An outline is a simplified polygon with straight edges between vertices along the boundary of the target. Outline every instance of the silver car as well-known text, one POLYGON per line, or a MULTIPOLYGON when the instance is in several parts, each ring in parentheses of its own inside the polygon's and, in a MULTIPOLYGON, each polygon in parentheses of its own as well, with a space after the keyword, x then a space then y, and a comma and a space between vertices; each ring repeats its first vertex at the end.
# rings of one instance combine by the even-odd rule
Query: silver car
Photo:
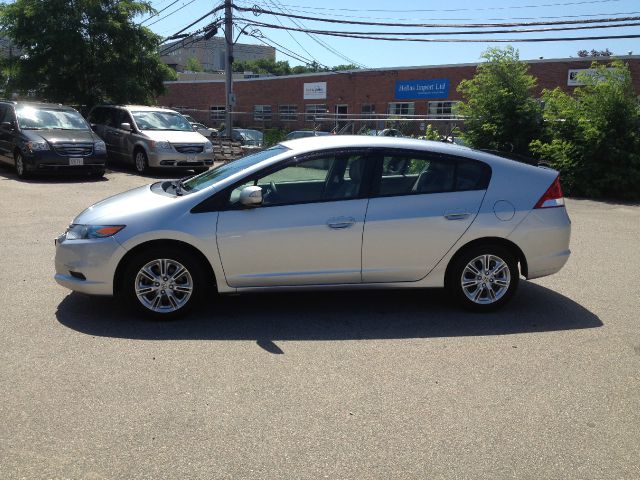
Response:
POLYGON ((178 112, 165 108, 130 105, 119 106, 109 105, 101 105, 93 108, 88 117, 93 129, 106 143, 109 159, 133 163, 138 173, 144 173, 150 168, 190 168, 199 173, 207 170, 214 160, 212 143, 194 129, 187 119, 178 112))
POLYGON ((570 221, 566 211, 557 171, 525 164, 463 147, 419 140, 360 136, 325 136, 285 142, 183 181, 162 181, 108 198, 84 210, 56 241, 55 280, 69 289, 96 295, 119 295, 140 311, 162 319, 184 313, 214 285, 221 294, 278 289, 361 288, 418 288, 445 287, 462 305, 478 311, 490 310, 505 304, 515 292, 521 275, 528 279, 550 275, 560 270, 569 257, 570 221))

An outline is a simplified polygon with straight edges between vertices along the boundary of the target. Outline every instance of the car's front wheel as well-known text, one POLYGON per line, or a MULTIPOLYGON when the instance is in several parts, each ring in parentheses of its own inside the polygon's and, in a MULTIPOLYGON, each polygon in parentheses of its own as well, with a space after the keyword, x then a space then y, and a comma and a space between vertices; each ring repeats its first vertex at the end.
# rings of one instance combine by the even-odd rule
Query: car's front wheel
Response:
POLYGON ((200 298, 204 285, 203 273, 196 259, 187 252, 180 252, 176 250, 160 249, 151 249, 129 263, 122 278, 120 290, 130 305, 140 312, 155 319, 168 319, 180 316, 188 312, 200 298))
POLYGON ((467 250, 457 257, 449 271, 447 278, 447 287, 451 295, 466 308, 477 311, 490 311, 500 307, 510 300, 517 288, 519 281, 519 271, 516 257, 508 250, 500 246, 492 245, 480 246, 467 250))
POLYGON ((15 161, 15 168, 18 178, 23 179, 28 177, 28 172, 25 164, 25 160, 21 152, 17 152, 14 159, 15 161))
POLYGON ((146 153, 143 149, 140 148, 135 151, 134 158, 134 162, 136 171, 140 174, 144 174, 148 172, 149 168, 148 161, 148 157, 146 153))

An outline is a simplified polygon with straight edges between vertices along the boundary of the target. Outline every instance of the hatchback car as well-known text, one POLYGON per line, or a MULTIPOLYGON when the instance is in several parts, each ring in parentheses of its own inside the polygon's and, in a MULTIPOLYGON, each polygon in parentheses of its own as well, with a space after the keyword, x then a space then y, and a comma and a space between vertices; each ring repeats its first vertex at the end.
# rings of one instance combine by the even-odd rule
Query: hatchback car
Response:
POLYGON ((133 164, 138 173, 145 173, 150 168, 171 168, 192 169, 199 173, 207 170, 213 163, 213 146, 211 142, 195 131, 187 119, 178 112, 165 108, 130 105, 119 106, 109 105, 95 106, 88 115, 89 121, 96 132, 106 143, 109 158, 133 164))
POLYGON ((515 292, 521 275, 529 279, 557 273, 569 257, 570 221, 566 211, 557 171, 525 164, 463 147, 419 140, 355 136, 330 136, 285 142, 182 181, 161 181, 108 198, 84 210, 56 241, 55 278, 58 283, 73 290, 98 295, 120 295, 140 311, 162 318, 183 313, 214 284, 220 293, 237 293, 269 289, 368 288, 412 288, 445 287, 465 306, 478 310, 489 310, 505 304, 515 292))
POLYGON ((24 178, 33 173, 56 172, 73 173, 86 173, 99 176, 104 175, 107 156, 105 143, 93 132, 84 118, 73 108, 57 104, 26 102, 0 102, 0 160, 14 166, 19 178, 24 178))

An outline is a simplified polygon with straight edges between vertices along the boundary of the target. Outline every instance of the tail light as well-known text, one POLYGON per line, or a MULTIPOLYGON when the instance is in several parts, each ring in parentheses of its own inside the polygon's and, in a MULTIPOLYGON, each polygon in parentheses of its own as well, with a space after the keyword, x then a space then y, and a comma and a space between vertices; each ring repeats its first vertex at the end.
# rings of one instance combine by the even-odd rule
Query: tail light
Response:
POLYGON ((538 201, 534 207, 534 209, 538 209, 558 207, 564 206, 564 198, 560 182, 560 177, 558 176, 547 190, 543 195, 538 201))

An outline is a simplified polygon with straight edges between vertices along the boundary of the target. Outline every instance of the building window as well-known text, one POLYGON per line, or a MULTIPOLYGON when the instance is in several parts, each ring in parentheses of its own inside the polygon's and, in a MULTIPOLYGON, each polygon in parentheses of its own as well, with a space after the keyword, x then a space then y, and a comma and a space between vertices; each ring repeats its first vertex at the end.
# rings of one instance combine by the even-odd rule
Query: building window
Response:
POLYGON ((306 104, 305 107, 305 121, 315 121, 316 117, 326 116, 327 108, 326 104, 306 104))
POLYGON ((297 105, 279 105, 279 115, 281 121, 296 121, 297 117, 297 113, 298 107, 297 105))
POLYGON ((455 116, 453 111, 454 107, 458 102, 452 101, 435 101, 431 102, 428 102, 428 116, 436 118, 447 118, 455 116))
POLYGON ((225 120, 226 111, 226 107, 224 106, 211 106, 210 109, 210 120, 215 121, 225 120))
POLYGON ((389 103, 388 112, 389 115, 414 115, 415 109, 415 102, 397 102, 395 103, 389 103))
POLYGON ((271 105, 254 105, 254 121, 267 121, 271 120, 272 116, 272 109, 271 105))

